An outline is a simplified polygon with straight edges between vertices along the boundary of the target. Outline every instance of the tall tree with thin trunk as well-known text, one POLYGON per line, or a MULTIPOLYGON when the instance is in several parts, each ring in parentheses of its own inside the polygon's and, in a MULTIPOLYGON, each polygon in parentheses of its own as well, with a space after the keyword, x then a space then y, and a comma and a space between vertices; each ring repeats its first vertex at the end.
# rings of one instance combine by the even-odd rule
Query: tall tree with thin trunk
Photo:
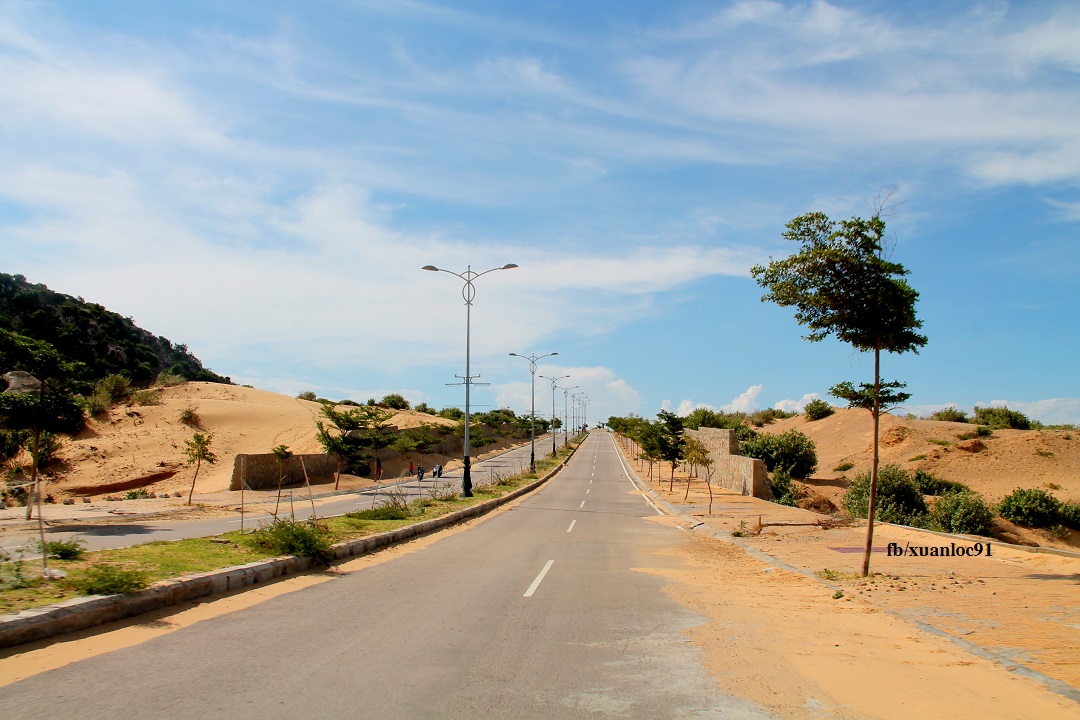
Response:
POLYGON ((187 503, 190 507, 197 477, 203 461, 213 465, 217 460, 217 456, 209 449, 213 439, 213 434, 206 434, 195 432, 191 440, 185 440, 185 446, 184 453, 189 465, 195 464, 195 471, 192 482, 187 503))
POLYGON ((796 320, 810 329, 806 340, 821 341, 831 334, 859 350, 874 352, 874 381, 871 405, 873 417, 873 453, 867 535, 862 570, 862 576, 868 575, 873 535, 879 456, 879 436, 881 401, 880 355, 882 350, 894 353, 915 352, 927 343, 927 338, 916 332, 923 324, 916 318, 915 307, 918 294, 903 278, 909 273, 903 266, 888 259, 883 241, 885 222, 878 213, 868 220, 857 217, 835 223, 822 213, 814 212, 797 217, 788 223, 783 237, 800 245, 799 251, 784 260, 770 260, 767 266, 757 265, 750 270, 758 284, 768 291, 761 300, 774 302, 783 307, 794 306, 796 320))

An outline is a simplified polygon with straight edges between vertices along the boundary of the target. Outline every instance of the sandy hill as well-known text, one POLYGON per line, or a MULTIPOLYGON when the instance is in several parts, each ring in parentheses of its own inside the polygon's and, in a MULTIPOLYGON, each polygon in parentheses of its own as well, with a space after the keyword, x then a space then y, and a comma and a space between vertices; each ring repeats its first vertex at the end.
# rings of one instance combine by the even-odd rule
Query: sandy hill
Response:
MULTIPOLYGON (((910 419, 884 414, 881 420, 880 450, 882 463, 897 463, 908 470, 923 469, 945 479, 962 482, 992 501, 998 501, 1017 487, 1050 489, 1061 500, 1080 501, 1080 432, 1049 430, 995 430, 990 438, 964 439, 960 436, 973 434, 976 426, 962 423, 910 419)), ((838 409, 832 416, 809 423, 802 415, 779 421, 759 430, 772 435, 794 428, 808 435, 817 445, 818 469, 810 481, 821 493, 837 502, 847 484, 847 479, 870 469, 872 457, 872 416, 867 410, 838 409), (853 466, 845 470, 836 469, 848 463, 853 466)))
MULTIPOLYGON (((85 429, 74 439, 66 440, 59 456, 64 461, 53 469, 54 481, 47 490, 56 496, 95 495, 139 487, 155 492, 187 490, 193 471, 187 468, 182 452, 184 439, 190 439, 196 429, 214 434, 212 449, 220 459, 215 465, 201 467, 198 479, 198 492, 214 492, 228 489, 235 455, 266 453, 282 443, 295 453, 319 453, 323 450, 316 437, 316 420, 320 419, 321 404, 257 389, 204 382, 194 382, 162 389, 162 404, 149 406, 118 405, 105 414, 89 420, 85 429), (180 422, 180 413, 189 406, 199 415, 198 429, 180 422)), ((400 428, 413 427, 423 422, 454 426, 454 421, 411 411, 398 412, 389 422, 400 428)))

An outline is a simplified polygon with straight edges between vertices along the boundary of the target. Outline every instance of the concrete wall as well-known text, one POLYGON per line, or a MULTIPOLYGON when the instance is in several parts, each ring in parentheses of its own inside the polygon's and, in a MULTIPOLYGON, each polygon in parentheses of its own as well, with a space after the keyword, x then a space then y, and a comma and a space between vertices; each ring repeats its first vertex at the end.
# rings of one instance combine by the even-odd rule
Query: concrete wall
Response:
POLYGON ((303 483, 305 479, 303 470, 305 466, 311 483, 324 482, 332 482, 336 467, 336 462, 325 454, 316 454, 294 455, 284 461, 283 467, 279 468, 276 456, 270 452, 265 454, 247 454, 235 456, 230 490, 238 491, 241 487, 241 458, 243 458, 243 466, 244 478, 249 489, 268 489, 278 487, 279 472, 284 475, 283 485, 303 483))
MULTIPOLYGON (((738 455, 738 442, 734 429, 701 428, 697 430, 687 429, 685 435, 696 439, 705 447, 713 461, 713 470, 712 481, 721 487, 749 496, 767 499, 772 497, 767 481, 767 471, 763 461, 738 455)), ((696 477, 704 477, 705 470, 698 467, 695 472, 696 477)), ((685 463, 680 465, 680 469, 689 472, 691 468, 685 463)))

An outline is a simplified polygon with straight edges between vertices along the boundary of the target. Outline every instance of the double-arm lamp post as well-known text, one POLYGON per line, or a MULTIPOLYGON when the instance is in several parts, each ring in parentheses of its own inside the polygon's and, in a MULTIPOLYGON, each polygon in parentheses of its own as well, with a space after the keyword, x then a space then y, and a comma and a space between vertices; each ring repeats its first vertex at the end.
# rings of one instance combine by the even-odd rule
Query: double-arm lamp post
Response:
POLYGON ((528 360, 530 364, 532 394, 531 421, 531 444, 530 471, 535 473, 535 383, 537 364, 537 360, 547 357, 558 355, 557 351, 556 352, 540 355, 533 354, 529 355, 522 355, 515 353, 509 353, 510 356, 518 357, 528 360))
POLYGON ((579 386, 563 387, 564 393, 564 446, 568 441, 568 433, 572 426, 568 409, 568 400, 571 390, 579 388, 579 386))
POLYGON ((463 382, 465 389, 465 402, 462 493, 466 497, 472 497, 471 467, 470 452, 470 389, 472 382, 470 363, 471 335, 471 308, 475 293, 474 281, 481 276, 497 270, 505 270, 517 268, 517 264, 509 263, 503 266, 477 273, 471 270, 471 264, 462 274, 430 265, 423 266, 423 270, 448 273, 455 276, 464 281, 462 295, 466 305, 467 311, 466 344, 466 367, 463 382))
POLYGON ((554 425, 556 417, 556 397, 555 393, 558 381, 570 377, 569 375, 565 376, 557 377, 539 376, 552 382, 552 422, 551 427, 553 446, 553 456, 557 453, 556 436, 556 429, 554 425))

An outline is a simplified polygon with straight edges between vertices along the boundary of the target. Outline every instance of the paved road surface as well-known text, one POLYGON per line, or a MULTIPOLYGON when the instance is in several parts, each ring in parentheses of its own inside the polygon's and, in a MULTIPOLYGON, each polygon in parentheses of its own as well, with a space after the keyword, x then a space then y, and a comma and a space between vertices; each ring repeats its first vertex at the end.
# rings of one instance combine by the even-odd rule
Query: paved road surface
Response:
MULTIPOLYGON (((111 549, 151 542, 211 536, 238 529, 241 521, 238 516, 188 520, 162 518, 116 522, 116 518, 109 518, 110 522, 94 522, 90 520, 67 523, 60 521, 49 522, 46 528, 46 540, 51 541, 78 537, 89 550, 111 549)), ((474 462, 472 476, 474 486, 489 484, 494 476, 513 474, 529 467, 530 443, 526 444, 483 461, 474 462)), ((385 488, 341 492, 339 500, 321 501, 317 507, 318 517, 334 516, 377 505, 385 492, 385 488)), ((22 555, 26 559, 41 558, 37 551, 38 533, 34 526, 3 533, 0 549, 12 554, 31 546, 33 551, 22 555)), ((393 483, 411 500, 429 495, 436 482, 427 477, 421 484, 414 479, 393 483)), ((305 492, 292 489, 296 519, 303 520, 311 517, 311 507, 305 492)), ((245 515, 245 527, 253 528, 272 519, 270 514, 261 513, 245 515)), ((439 483, 448 483, 460 492, 462 476, 459 469, 445 474, 439 483)), ((537 459, 548 455, 552 445, 550 435, 537 438, 537 459)), ((565 436, 560 433, 557 439, 558 448, 565 445, 565 436)), ((278 514, 288 515, 288 500, 283 500, 285 510, 278 514)), ((238 502, 240 496, 237 492, 233 502, 238 502)))
POLYGON ((327 718, 757 718, 766 716, 743 701, 724 696, 702 668, 700 653, 681 632, 702 620, 665 597, 662 577, 639 570, 678 563, 662 552, 689 539, 675 528, 647 520, 657 512, 631 487, 607 433, 592 433, 563 473, 519 504, 461 532, 447 534, 421 549, 255 605, 0 688, 0 717, 11 720, 26 718, 228 718, 232 719, 327 718))

